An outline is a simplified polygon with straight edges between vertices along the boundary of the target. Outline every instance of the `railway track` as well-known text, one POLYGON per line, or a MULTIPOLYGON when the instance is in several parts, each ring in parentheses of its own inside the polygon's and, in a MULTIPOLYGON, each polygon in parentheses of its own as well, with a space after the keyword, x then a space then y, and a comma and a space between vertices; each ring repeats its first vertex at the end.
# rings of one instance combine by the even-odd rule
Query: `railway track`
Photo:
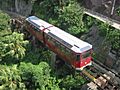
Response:
POLYGON ((114 81, 112 77, 108 74, 104 72, 101 71, 101 69, 95 66, 94 67, 94 63, 93 66, 88 67, 83 70, 82 73, 89 78, 88 80, 90 81, 87 85, 90 90, 120 90, 119 84, 114 81))
POLYGON ((98 61, 94 60, 94 63, 92 64, 97 64, 102 67, 106 69, 106 70, 111 72, 112 73, 117 77, 120 78, 119 72, 118 74, 117 72, 112 70, 98 61))

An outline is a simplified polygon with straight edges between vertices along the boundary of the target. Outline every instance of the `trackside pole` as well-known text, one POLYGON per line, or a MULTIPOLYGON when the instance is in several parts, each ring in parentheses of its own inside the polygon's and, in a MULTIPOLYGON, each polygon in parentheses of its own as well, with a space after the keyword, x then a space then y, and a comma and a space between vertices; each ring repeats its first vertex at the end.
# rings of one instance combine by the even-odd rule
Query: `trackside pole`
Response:
POLYGON ((54 69, 55 67, 56 55, 55 53, 51 51, 51 63, 50 63, 52 68, 54 69))

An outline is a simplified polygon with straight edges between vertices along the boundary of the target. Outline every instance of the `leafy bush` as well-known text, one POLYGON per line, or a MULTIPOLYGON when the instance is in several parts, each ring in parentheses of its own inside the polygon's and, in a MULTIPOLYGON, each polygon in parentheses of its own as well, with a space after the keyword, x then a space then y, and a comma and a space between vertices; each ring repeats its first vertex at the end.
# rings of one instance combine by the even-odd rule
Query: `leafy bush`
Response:
POLYGON ((46 62, 41 62, 40 64, 36 65, 34 65, 30 63, 21 63, 19 69, 20 67, 20 69, 22 73, 22 78, 28 90, 29 89, 33 89, 37 90, 35 89, 46 90, 50 90, 48 89, 53 90, 60 90, 59 86, 58 85, 60 81, 56 80, 55 77, 51 77, 50 72, 51 72, 50 67, 46 62))
POLYGON ((92 17, 85 14, 83 17, 83 21, 85 25, 86 28, 88 29, 93 25, 95 24, 95 18, 92 17))
POLYGON ((105 23, 101 22, 102 23, 98 24, 98 26, 100 33, 98 33, 102 36, 106 36, 108 32, 109 28, 109 25, 105 23))
POLYGON ((118 16, 120 16, 120 6, 116 9, 118 16))
POLYGON ((83 14, 83 8, 81 8, 77 2, 71 2, 67 5, 69 6, 64 6, 64 8, 59 11, 59 13, 60 11, 58 20, 60 24, 60 26, 58 26, 67 32, 72 34, 75 35, 81 32, 85 32, 84 25, 83 20, 82 22, 83 14))
POLYGON ((9 66, 9 67, 5 65, 0 65, 0 90, 25 90, 25 86, 23 82, 22 81, 21 77, 20 76, 20 72, 17 68, 17 65, 9 66))
POLYGON ((61 81, 64 81, 60 83, 62 84, 62 86, 67 89, 72 88, 80 88, 84 83, 85 85, 86 81, 82 76, 79 75, 81 74, 76 74, 75 76, 69 75, 61 81))
POLYGON ((120 51, 120 31, 116 29, 113 29, 109 31, 109 36, 106 38, 110 41, 111 45, 112 49, 113 49, 118 52, 120 51))
POLYGON ((10 17, 6 14, 1 11, 0 12, 0 31, 3 30, 8 29, 9 25, 8 24, 9 19, 10 21, 10 17))
POLYGON ((55 0, 43 0, 45 1, 41 1, 38 7, 38 3, 37 3, 33 6, 33 10, 34 10, 37 16, 46 21, 56 26, 57 26, 62 29, 69 33, 73 34, 74 35, 78 34, 82 32, 85 32, 86 30, 85 26, 84 25, 82 20, 83 16, 83 8, 81 8, 77 2, 73 0, 61 0, 63 1, 59 0, 57 1, 55 0))
POLYGON ((28 44, 28 41, 24 41, 23 36, 23 34, 19 34, 15 32, 9 35, 7 35, 3 37, 1 37, 0 46, 0 52, 1 50, 0 55, 1 59, 3 57, 9 56, 8 55, 12 57, 14 57, 18 59, 24 58, 23 57, 25 54, 26 49, 25 48, 26 44, 28 44))

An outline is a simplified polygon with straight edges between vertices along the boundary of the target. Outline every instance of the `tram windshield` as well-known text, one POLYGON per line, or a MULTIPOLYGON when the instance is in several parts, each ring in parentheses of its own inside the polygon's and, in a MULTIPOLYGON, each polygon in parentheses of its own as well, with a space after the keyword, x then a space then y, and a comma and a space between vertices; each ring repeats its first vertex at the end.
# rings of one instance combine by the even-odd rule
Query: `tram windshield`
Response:
POLYGON ((89 57, 91 54, 91 50, 88 51, 83 53, 82 52, 82 57, 83 59, 89 57))

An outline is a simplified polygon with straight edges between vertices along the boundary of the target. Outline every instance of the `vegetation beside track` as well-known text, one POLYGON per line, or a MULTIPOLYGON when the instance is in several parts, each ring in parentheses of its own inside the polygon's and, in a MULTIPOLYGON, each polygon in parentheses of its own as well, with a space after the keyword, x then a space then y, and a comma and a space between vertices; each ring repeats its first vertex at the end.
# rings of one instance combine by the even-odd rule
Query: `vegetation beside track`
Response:
MULTIPOLYGON (((59 78, 55 73, 50 66, 50 58, 51 54, 50 51, 45 49, 41 48, 39 50, 34 48, 29 41, 23 39, 24 35, 16 32, 12 33, 9 24, 10 16, 2 12, 0 12, 0 61, 0 89, 5 89, 14 90, 19 89, 24 90, 28 89, 39 90, 50 90, 48 89, 55 90, 65 90, 76 87, 79 88, 84 84, 87 82, 84 78, 78 75, 78 73, 74 75, 64 75, 64 78, 59 78)), ((119 51, 120 49, 119 45, 120 45, 119 39, 120 35, 120 32, 109 26, 104 23, 100 22, 99 21, 88 16, 84 18, 83 12, 83 8, 78 5, 77 1, 71 0, 57 0, 59 1, 53 0, 45 0, 38 3, 34 3, 33 10, 35 14, 36 15, 41 18, 54 25, 59 27, 64 30, 78 37, 79 37, 83 34, 88 33, 89 28, 94 24, 95 24, 99 27, 100 31, 100 35, 106 37, 106 41, 108 41, 112 44, 112 48, 119 51), (47 11, 49 12, 44 12, 47 11)))

